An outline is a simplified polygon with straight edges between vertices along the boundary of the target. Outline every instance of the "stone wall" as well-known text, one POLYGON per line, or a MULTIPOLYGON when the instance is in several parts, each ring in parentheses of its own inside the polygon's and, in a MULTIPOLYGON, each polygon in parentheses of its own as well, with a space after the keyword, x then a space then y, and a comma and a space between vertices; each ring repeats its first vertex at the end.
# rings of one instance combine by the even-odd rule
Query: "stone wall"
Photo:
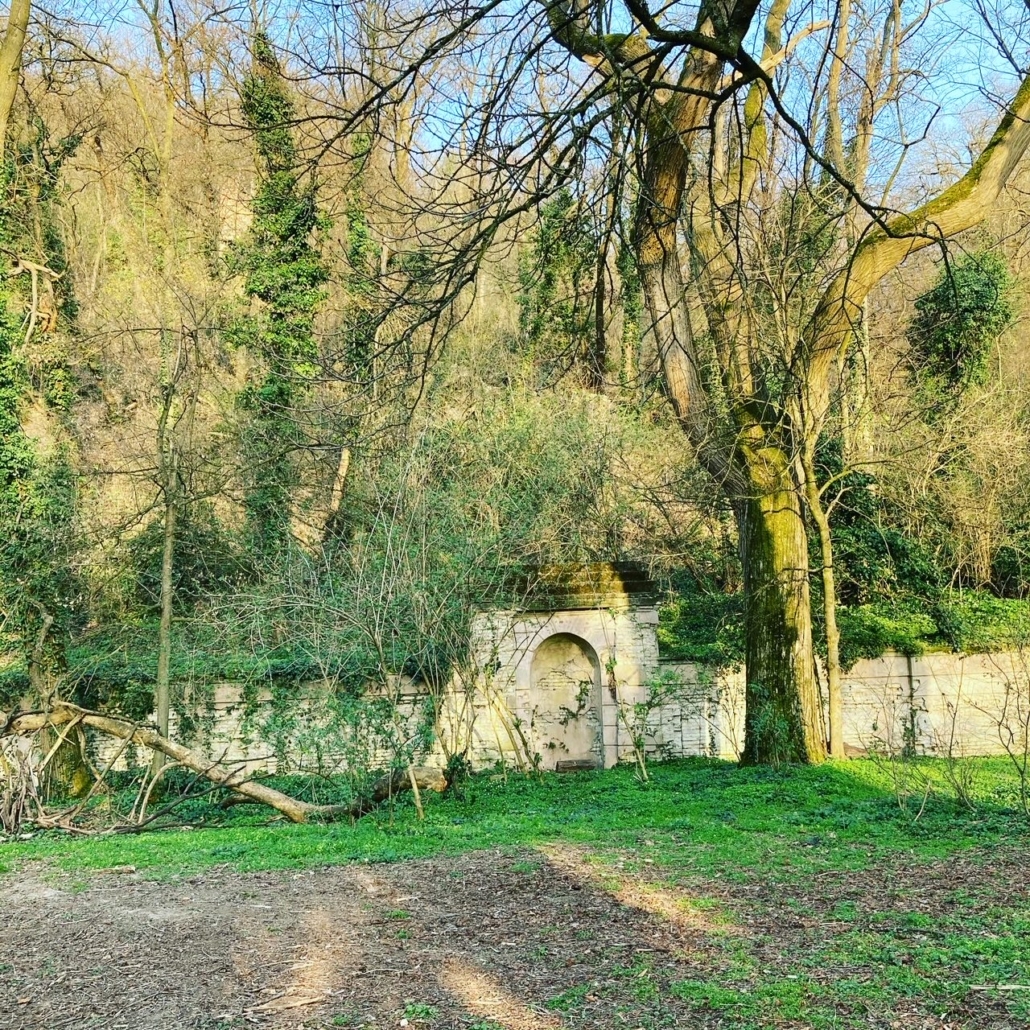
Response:
MULTIPOLYGON (((1004 754, 1007 746, 1024 749, 1030 727, 1030 657, 1015 653, 972 655, 940 653, 911 657, 894 654, 859 662, 843 675, 844 743, 853 752, 910 750, 917 754, 958 756, 1004 754)), ((673 754, 704 754, 732 759, 739 756, 743 744, 745 682, 742 669, 718 674, 692 665, 662 662, 661 668, 677 675, 688 688, 684 705, 662 710, 662 723, 654 728, 673 754)))
MULTIPOLYGON (((451 754, 463 751, 476 769, 500 762, 516 768, 555 768, 565 764, 608 766, 634 758, 634 734, 653 758, 699 755, 735 760, 741 752, 744 732, 744 677, 741 669, 715 671, 699 665, 658 661, 654 609, 611 608, 543 613, 493 613, 481 616, 475 631, 476 647, 469 664, 436 696, 409 679, 399 679, 383 692, 366 694, 366 703, 395 705, 396 718, 342 721, 324 687, 309 683, 278 707, 268 692, 247 699, 238 684, 216 684, 198 704, 190 734, 173 718, 171 735, 215 758, 252 769, 334 773, 353 765, 385 766, 396 752, 391 735, 410 745, 429 716, 436 715, 437 741, 420 762, 444 765, 451 754), (389 722, 387 734, 375 732, 389 722)), ((860 662, 844 676, 845 742, 851 751, 910 749, 921 754, 988 755, 1025 747, 1030 719, 1030 668, 1019 654, 975 655, 934 654, 911 658, 895 654, 860 662)), ((99 760, 109 758, 117 744, 98 739, 99 760)), ((138 757, 126 752, 120 766, 138 757)))
POLYGON ((659 663, 658 683, 669 683, 668 702, 654 709, 648 717, 648 749, 657 756, 690 756, 695 755, 737 760, 742 752, 744 725, 744 674, 741 668, 715 670, 698 664, 667 661, 659 663))
POLYGON ((985 655, 931 654, 913 657, 890 655, 857 663, 844 679, 845 742, 860 750, 910 748, 920 754, 988 755, 1005 753, 1005 744, 1023 747, 1030 721, 1030 669, 1027 657, 1015 652, 985 655))
MULTIPOLYGON (((226 682, 208 685, 192 700, 190 718, 186 725, 174 709, 170 715, 169 737, 216 760, 249 771, 288 772, 330 775, 345 772, 348 767, 379 768, 391 765, 399 739, 406 749, 419 737, 427 717, 428 698, 423 689, 408 678, 400 678, 386 691, 370 691, 364 696, 369 708, 382 701, 390 717, 375 716, 349 718, 343 715, 324 684, 317 682, 303 683, 277 702, 269 690, 249 691, 239 683, 226 682)), ((103 765, 119 752, 121 741, 95 733, 91 738, 95 761, 103 765)), ((113 767, 123 769, 149 762, 149 756, 125 748, 113 767)), ((442 765, 446 760, 438 746, 433 759, 442 765)))

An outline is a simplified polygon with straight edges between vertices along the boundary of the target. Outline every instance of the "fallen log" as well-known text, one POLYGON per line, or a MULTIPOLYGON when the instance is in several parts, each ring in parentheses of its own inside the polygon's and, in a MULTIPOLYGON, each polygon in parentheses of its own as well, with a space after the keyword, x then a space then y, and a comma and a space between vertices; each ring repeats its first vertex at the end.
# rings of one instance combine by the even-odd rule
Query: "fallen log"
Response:
POLYGON ((9 716, 0 713, 0 736, 28 735, 49 726, 60 726, 75 721, 108 735, 159 752, 212 782, 250 800, 273 808, 292 822, 303 823, 315 820, 328 821, 360 817, 390 797, 414 786, 421 790, 444 791, 448 783, 441 769, 414 766, 394 771, 380 778, 374 785, 370 796, 348 804, 320 805, 294 799, 252 778, 240 767, 233 768, 167 739, 155 730, 118 717, 106 715, 65 702, 57 702, 50 711, 16 713, 9 716))

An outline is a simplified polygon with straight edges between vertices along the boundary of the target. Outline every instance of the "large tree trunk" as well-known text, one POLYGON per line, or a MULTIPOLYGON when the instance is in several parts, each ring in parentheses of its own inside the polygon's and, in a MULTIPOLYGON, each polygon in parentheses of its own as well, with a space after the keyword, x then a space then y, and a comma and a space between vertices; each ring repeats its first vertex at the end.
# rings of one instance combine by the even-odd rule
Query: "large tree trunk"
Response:
POLYGON ((745 593, 746 673, 745 763, 818 762, 825 758, 825 740, 813 655, 807 540, 799 495, 792 481, 787 457, 779 449, 768 447, 748 458, 754 494, 734 501, 738 524, 745 593))
POLYGON ((0 157, 6 143, 8 123, 17 93, 23 50, 31 8, 30 0, 12 0, 10 5, 7 26, 0 49, 0 157))
MULTIPOLYGON (((702 386, 674 239, 664 239, 660 231, 647 231, 646 224, 640 231, 640 279, 651 319, 650 329, 661 358, 667 393, 699 460, 730 497, 737 517, 746 609, 746 722, 744 761, 749 763, 820 762, 827 756, 813 652, 807 540, 799 495, 786 454, 775 446, 734 447, 733 436, 718 425, 702 386)), ((755 432, 761 441, 766 431, 752 425, 738 432, 738 440, 755 432)))
POLYGON ((746 730, 743 760, 750 763, 817 762, 826 759, 825 734, 814 664, 807 539, 799 494, 786 454, 776 446, 738 447, 735 462, 728 459, 724 433, 720 433, 698 379, 698 364, 679 278, 678 259, 669 250, 658 260, 642 266, 641 278, 652 321, 651 330, 662 360, 666 389, 682 426, 696 448, 698 459, 732 499, 738 526, 746 609, 746 730))

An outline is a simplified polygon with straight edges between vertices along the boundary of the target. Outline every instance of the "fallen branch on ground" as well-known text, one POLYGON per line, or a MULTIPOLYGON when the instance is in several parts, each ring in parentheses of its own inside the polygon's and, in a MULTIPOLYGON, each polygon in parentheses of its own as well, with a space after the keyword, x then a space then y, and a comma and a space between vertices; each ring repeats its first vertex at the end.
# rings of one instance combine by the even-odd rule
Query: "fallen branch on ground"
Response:
POLYGON ((294 799, 249 777, 241 768, 231 768, 167 739, 155 730, 124 719, 85 709, 67 702, 58 702, 50 711, 17 713, 7 716, 0 712, 0 736, 29 735, 47 726, 60 726, 75 723, 91 727, 107 735, 157 751, 214 783, 250 800, 269 806, 297 824, 317 820, 331 821, 361 816, 390 797, 416 785, 420 789, 442 792, 448 786, 442 770, 410 766, 383 776, 375 783, 370 797, 347 804, 319 805, 294 799))

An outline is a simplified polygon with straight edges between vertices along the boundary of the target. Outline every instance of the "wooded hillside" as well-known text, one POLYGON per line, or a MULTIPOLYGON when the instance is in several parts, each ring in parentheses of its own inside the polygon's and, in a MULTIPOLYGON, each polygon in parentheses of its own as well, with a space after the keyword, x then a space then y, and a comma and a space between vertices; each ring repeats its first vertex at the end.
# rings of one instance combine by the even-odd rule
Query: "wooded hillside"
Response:
POLYGON ((980 650, 1021 646, 1030 624, 1030 403, 1026 343, 1030 88, 1020 61, 1026 11, 968 3, 954 19, 895 0, 828 3, 626 3, 306 4, 253 16, 198 0, 55 8, 13 0, 0 50, 0 250, 0 710, 51 707, 58 699, 167 728, 170 707, 188 716, 205 684, 229 677, 288 691, 301 680, 324 679, 345 698, 404 674, 439 683, 466 659, 470 617, 485 606, 516 604, 537 569, 558 562, 637 560, 664 589, 662 644, 675 657, 748 664, 748 761, 822 759, 821 692, 830 692, 830 748, 835 751, 834 675, 859 656, 934 648, 980 650))

